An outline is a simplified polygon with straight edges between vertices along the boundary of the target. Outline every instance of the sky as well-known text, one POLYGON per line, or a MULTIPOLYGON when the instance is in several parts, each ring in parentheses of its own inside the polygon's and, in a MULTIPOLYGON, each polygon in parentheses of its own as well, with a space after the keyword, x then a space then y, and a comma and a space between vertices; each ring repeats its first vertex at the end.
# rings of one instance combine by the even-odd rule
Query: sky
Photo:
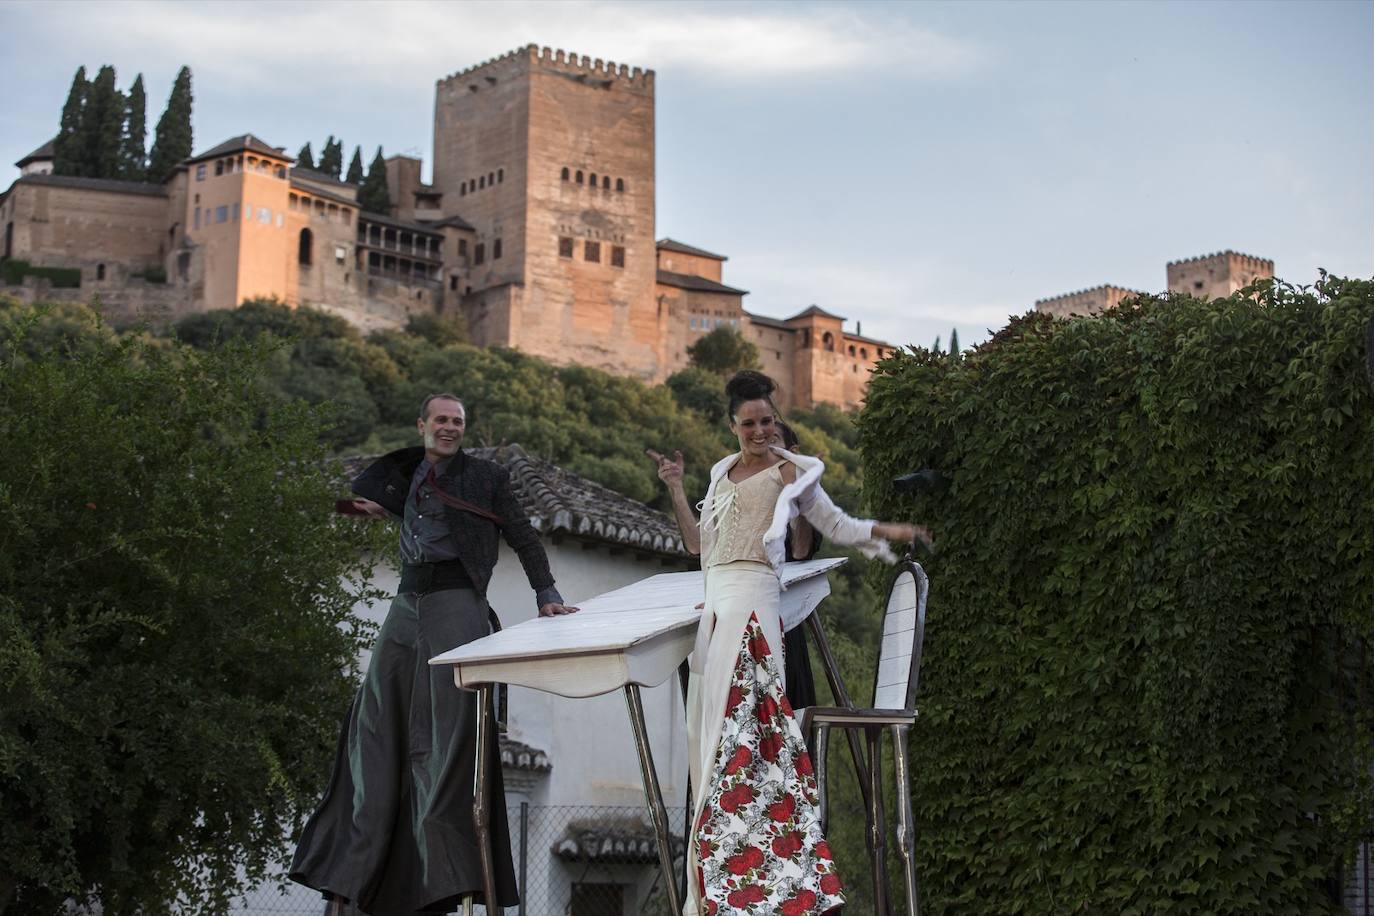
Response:
MULTIPOLYGON (((0 2, 0 33, 8 37, 0 109, 0 163, 12 163, 53 136, 76 67, 116 66, 121 89, 144 75, 150 134, 181 64, 193 69, 195 150, 248 131, 291 152, 336 134, 351 148, 431 156, 435 80, 531 42, 656 71, 657 234, 727 255, 724 282, 750 291, 744 305, 750 312, 784 318, 814 303, 861 325, 865 336, 926 346, 956 328, 963 346, 980 341, 1041 298, 1105 284, 1161 292, 1168 261, 1229 249, 1272 259, 1281 279, 1311 284, 1321 269, 1346 276, 1374 276, 1374 53, 1374 4, 1361 2, 923 3, 585 2, 164 2, 0 2)), ((0 188, 19 175, 6 164, 0 188)))

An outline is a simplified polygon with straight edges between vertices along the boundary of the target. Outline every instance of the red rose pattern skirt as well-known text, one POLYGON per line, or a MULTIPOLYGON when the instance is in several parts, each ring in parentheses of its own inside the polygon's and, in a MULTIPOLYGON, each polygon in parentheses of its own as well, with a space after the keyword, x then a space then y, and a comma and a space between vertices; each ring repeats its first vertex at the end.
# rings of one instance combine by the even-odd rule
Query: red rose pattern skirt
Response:
POLYGON ((713 766, 703 779, 704 793, 694 833, 700 912, 712 916, 731 914, 775 914, 798 916, 828 913, 843 905, 841 881, 821 829, 816 779, 804 741, 785 696, 780 660, 774 658, 758 617, 752 613, 742 635, 713 766))

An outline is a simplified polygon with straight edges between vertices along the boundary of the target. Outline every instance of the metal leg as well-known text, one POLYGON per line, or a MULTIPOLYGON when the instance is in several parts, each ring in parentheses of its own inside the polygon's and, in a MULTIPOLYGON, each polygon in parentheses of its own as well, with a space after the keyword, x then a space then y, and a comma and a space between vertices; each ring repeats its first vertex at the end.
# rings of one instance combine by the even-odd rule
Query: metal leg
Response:
POLYGON ((881 782, 881 727, 868 727, 867 732, 871 780, 869 830, 874 886, 874 898, 875 916, 888 916, 890 910, 888 896, 885 839, 885 826, 881 782))
POLYGON ((473 916, 474 899, 472 895, 469 895, 463 898, 463 916, 473 916))
MULTIPOLYGON (((821 626, 818 613, 813 611, 805 622, 821 656, 823 669, 837 706, 850 708, 854 705, 840 675, 838 665, 821 626)), ((871 807, 868 767, 865 762, 859 734, 853 728, 844 728, 863 804, 867 808, 871 807)))
POLYGON ((828 725, 820 724, 812 728, 811 732, 814 737, 815 753, 814 765, 818 788, 820 815, 822 832, 827 831, 829 822, 828 813, 828 745, 830 729, 828 725))
MULTIPOLYGON (((477 689, 478 717, 473 817, 483 876, 484 903, 489 914, 498 911, 490 833, 490 776, 488 764, 489 748, 493 737, 492 684, 482 684, 477 689)), ((467 897, 466 905, 471 905, 471 897, 467 897)))
POLYGON ((897 832, 897 841, 902 862, 906 903, 909 916, 919 916, 919 902, 914 860, 914 822, 907 742, 909 725, 893 725, 892 730, 894 745, 894 767, 898 793, 897 810, 898 823, 897 832))
POLYGON ((624 689, 639 757, 645 792, 658 843, 660 864, 671 912, 678 915, 683 911, 672 864, 672 854, 666 813, 649 743, 639 687, 633 684, 627 684, 624 689))

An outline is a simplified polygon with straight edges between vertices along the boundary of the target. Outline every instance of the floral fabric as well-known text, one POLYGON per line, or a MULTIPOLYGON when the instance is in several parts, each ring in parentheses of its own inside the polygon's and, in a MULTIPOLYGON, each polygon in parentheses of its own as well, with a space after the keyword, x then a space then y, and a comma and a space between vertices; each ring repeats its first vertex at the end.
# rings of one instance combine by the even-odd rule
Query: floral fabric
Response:
POLYGON ((821 830, 816 778, 799 728, 783 692, 779 668, 754 614, 744 632, 724 715, 725 719, 702 810, 696 825, 699 887, 705 916, 732 914, 803 916, 828 913, 843 904, 841 881, 821 830))

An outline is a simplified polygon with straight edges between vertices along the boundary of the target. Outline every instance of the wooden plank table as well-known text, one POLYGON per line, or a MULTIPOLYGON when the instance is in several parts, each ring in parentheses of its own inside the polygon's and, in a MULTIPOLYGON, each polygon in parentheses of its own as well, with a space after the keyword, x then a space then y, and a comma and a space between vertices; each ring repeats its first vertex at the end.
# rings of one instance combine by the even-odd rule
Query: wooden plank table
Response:
MULTIPOLYGON (((490 780, 487 770, 487 748, 495 736, 491 699, 494 684, 503 683, 528 687, 572 698, 591 697, 623 689, 638 753, 645 792, 659 847, 659 858, 672 912, 680 914, 682 905, 673 873, 666 813, 647 735, 639 688, 657 686, 669 678, 693 648, 701 611, 695 607, 704 599, 702 574, 695 571, 659 574, 583 602, 576 614, 528 620, 433 657, 430 665, 452 665, 457 686, 478 691, 479 718, 476 745, 476 780, 474 819, 481 858, 486 901, 495 900, 495 883, 489 834, 490 780)), ((783 620, 794 623, 805 620, 830 590, 827 573, 846 562, 842 557, 785 564, 781 576, 782 591, 780 605, 783 620)))

